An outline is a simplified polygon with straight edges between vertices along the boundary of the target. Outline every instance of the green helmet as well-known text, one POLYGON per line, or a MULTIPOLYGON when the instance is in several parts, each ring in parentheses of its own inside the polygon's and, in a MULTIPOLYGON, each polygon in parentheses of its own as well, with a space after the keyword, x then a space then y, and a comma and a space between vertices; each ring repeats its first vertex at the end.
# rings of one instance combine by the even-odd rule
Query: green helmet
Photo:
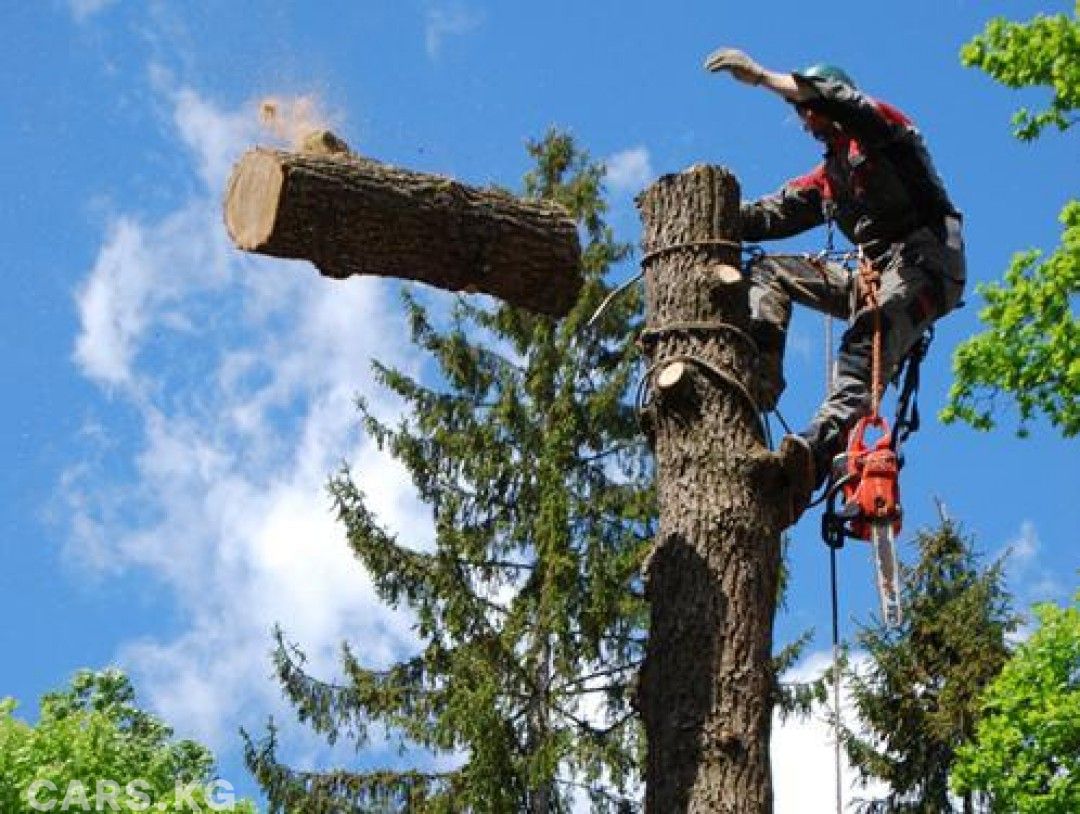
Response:
POLYGON ((802 70, 797 72, 800 76, 811 78, 821 78, 828 79, 842 83, 852 88, 856 88, 856 84, 849 74, 843 69, 835 65, 826 63, 817 63, 809 66, 802 70))

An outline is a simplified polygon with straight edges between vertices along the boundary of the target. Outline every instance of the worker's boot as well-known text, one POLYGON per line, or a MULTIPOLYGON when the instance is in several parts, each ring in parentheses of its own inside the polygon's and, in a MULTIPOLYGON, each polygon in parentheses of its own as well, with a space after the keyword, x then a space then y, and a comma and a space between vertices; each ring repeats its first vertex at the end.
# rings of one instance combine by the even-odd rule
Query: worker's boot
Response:
POLYGON ((835 419, 824 418, 819 415, 799 435, 807 441, 812 453, 814 468, 814 483, 811 491, 816 491, 828 479, 836 464, 836 456, 844 451, 846 444, 847 430, 841 427, 835 419))
POLYGON ((790 434, 781 439, 778 455, 787 485, 789 500, 789 525, 794 525, 809 506, 818 481, 814 451, 809 440, 802 435, 790 434))

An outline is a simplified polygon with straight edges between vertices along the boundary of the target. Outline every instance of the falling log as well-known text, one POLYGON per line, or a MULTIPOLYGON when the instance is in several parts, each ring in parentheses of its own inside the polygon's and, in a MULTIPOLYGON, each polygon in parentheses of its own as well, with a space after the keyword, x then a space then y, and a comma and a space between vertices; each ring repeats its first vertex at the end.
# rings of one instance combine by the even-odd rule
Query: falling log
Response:
POLYGON ((228 233, 239 249, 269 256, 309 260, 326 276, 339 279, 361 274, 416 280, 450 291, 485 292, 515 306, 554 316, 563 316, 572 308, 581 287, 580 249, 576 225, 563 208, 551 202, 523 200, 500 190, 474 188, 445 177, 404 170, 351 154, 336 137, 326 134, 301 153, 259 147, 246 152, 235 165, 225 193, 224 214, 228 233))

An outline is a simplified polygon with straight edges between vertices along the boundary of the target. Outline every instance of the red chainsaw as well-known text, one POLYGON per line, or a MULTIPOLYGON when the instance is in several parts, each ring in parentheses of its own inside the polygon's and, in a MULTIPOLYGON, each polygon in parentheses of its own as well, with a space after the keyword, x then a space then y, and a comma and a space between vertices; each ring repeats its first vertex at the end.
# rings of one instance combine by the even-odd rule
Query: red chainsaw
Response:
POLYGON ((883 618, 888 625, 898 625, 902 619, 899 578, 894 542, 902 527, 902 511, 899 499, 899 471, 901 464, 889 425, 883 417, 875 414, 863 418, 851 429, 846 452, 836 457, 833 464, 833 483, 822 522, 824 540, 834 548, 841 548, 845 538, 864 540, 872 545, 883 618), (865 439, 869 428, 881 433, 872 445, 865 439))

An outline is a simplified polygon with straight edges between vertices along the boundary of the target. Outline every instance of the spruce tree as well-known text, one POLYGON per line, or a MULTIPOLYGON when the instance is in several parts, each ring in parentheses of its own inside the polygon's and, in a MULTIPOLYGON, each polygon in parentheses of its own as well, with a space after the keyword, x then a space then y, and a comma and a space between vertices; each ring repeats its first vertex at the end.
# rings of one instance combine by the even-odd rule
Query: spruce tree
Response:
POLYGON ((279 679, 298 716, 331 742, 345 734, 364 744, 372 728, 455 769, 428 769, 433 760, 419 760, 415 770, 298 772, 278 762, 274 724, 261 744, 247 739, 247 762, 267 793, 272 811, 565 812, 576 789, 586 788, 597 811, 617 810, 637 779, 641 744, 639 725, 630 708, 629 685, 641 658, 646 616, 637 574, 656 520, 650 461, 632 403, 640 365, 634 341, 641 304, 637 290, 616 298, 592 326, 588 320, 608 292, 603 275, 630 252, 604 221, 603 171, 563 133, 553 132, 527 148, 536 162, 523 183, 525 196, 558 200, 576 217, 586 244, 583 253, 584 290, 572 312, 560 322, 501 304, 488 307, 459 298, 444 326, 413 298, 404 297, 413 342, 436 361, 440 374, 438 387, 376 362, 380 382, 407 403, 407 417, 392 427, 359 403, 362 424, 373 439, 403 463, 434 518, 435 548, 423 551, 379 524, 347 470, 331 480, 330 491, 352 547, 385 603, 413 611, 421 651, 386 668, 366 664, 346 645, 341 683, 330 684, 306 672, 302 652, 278 633, 274 658, 279 679))
POLYGON ((1009 655, 1005 636, 1017 625, 1003 581, 1001 561, 982 567, 973 551, 973 543, 953 522, 945 521, 938 529, 918 533, 919 561, 905 573, 904 592, 905 620, 895 629, 878 624, 860 630, 857 641, 869 656, 869 667, 848 674, 858 726, 844 729, 843 738, 848 757, 864 783, 872 779, 884 782, 891 790, 885 799, 863 801, 862 811, 910 812, 921 814, 976 810, 973 797, 950 798, 948 780, 959 747, 973 740, 982 691, 998 675, 1009 655))

